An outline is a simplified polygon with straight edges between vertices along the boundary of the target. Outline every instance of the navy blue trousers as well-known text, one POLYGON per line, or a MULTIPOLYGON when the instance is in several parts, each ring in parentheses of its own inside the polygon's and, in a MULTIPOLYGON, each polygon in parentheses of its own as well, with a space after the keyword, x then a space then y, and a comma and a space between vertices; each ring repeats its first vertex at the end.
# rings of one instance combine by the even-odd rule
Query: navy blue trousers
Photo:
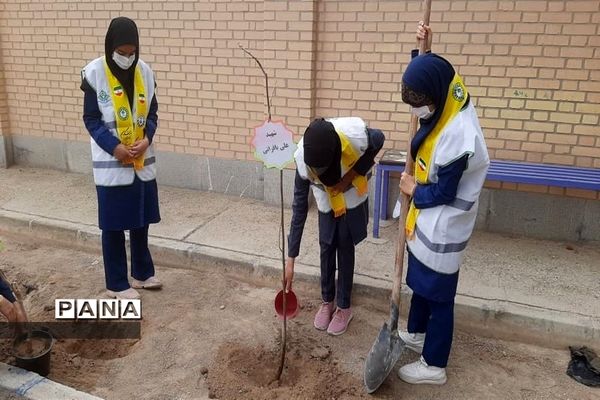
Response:
MULTIPOLYGON (((127 274, 127 257, 125 243, 125 236, 124 231, 116 231, 102 230, 102 248, 105 272, 106 288, 112 291, 123 291, 130 287, 127 274)), ((130 230, 131 266, 131 276, 135 279, 143 281, 149 278, 155 274, 153 261, 148 246, 148 226, 130 230)))
POLYGON ((427 299, 413 292, 408 319, 407 329, 409 333, 426 333, 425 341, 422 355, 428 365, 443 368, 447 366, 453 338, 454 306, 454 300, 447 302, 438 302, 427 299))
POLYGON ((332 302, 336 297, 337 307, 344 309, 349 308, 351 304, 351 295, 353 283, 353 278, 355 262, 355 246, 348 225, 340 219, 336 224, 333 239, 329 245, 325 240, 320 240, 321 291, 323 302, 332 302), (335 280, 336 264, 336 256, 338 273, 337 286, 337 297, 336 294, 336 284, 335 280))

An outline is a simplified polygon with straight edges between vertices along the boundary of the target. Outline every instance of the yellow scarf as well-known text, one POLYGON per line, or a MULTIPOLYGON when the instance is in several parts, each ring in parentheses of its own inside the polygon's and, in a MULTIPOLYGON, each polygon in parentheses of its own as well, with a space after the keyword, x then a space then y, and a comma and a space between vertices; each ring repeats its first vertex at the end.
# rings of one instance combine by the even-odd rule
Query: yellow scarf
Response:
MULTIPOLYGON (((342 149, 341 162, 342 166, 348 173, 360 157, 346 136, 341 131, 336 130, 340 139, 342 149)), ((340 217, 346 213, 346 205, 343 191, 335 194, 331 187, 323 185, 328 195, 330 204, 334 213, 334 217, 340 217)), ((368 182, 366 176, 358 175, 353 179, 352 184, 356 189, 359 196, 365 195, 368 190, 368 182)), ((313 179, 318 180, 318 178, 311 172, 313 179)))
MULTIPOLYGON (((127 95, 118 79, 113 75, 105 60, 104 64, 112 99, 118 136, 122 144, 126 146, 132 146, 135 142, 144 138, 144 130, 148 111, 145 87, 140 65, 136 65, 134 81, 134 98, 136 102, 136 119, 132 115, 132 111, 130 107, 127 95)), ((136 158, 124 161, 123 164, 127 165, 133 163, 135 170, 141 170, 144 166, 144 153, 136 158)))
MULTIPOLYGON (((460 111, 466 102, 467 98, 467 91, 459 75, 455 74, 454 78, 450 84, 442 115, 432 130, 421 145, 417 153, 415 164, 415 178, 417 183, 421 184, 425 184, 429 183, 429 173, 433 160, 434 151, 438 141, 444 129, 447 125, 460 111)), ((412 239, 413 237, 419 210, 415 206, 412 200, 408 214, 405 227, 407 239, 412 239)))

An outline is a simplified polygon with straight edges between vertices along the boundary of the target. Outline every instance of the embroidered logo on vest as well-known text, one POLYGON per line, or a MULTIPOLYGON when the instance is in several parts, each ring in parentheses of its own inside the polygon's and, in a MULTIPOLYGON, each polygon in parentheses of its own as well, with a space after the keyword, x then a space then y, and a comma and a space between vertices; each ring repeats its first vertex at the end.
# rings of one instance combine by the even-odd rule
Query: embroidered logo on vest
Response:
POLYGON ((106 104, 110 102, 110 96, 103 90, 101 90, 98 96, 98 99, 99 103, 104 104, 106 104))
POLYGON ((128 119, 128 111, 125 107, 121 107, 118 112, 119 118, 124 121, 128 119))
POLYGON ((139 102, 143 104, 145 103, 145 95, 141 93, 139 95, 139 102))
POLYGON ((452 89, 452 93, 453 97, 456 101, 462 102, 464 100, 465 96, 465 91, 463 87, 460 83, 461 82, 457 82, 453 85, 452 89))
POLYGON ((145 124, 146 119, 142 116, 140 116, 137 118, 137 122, 138 126, 143 127, 145 124))

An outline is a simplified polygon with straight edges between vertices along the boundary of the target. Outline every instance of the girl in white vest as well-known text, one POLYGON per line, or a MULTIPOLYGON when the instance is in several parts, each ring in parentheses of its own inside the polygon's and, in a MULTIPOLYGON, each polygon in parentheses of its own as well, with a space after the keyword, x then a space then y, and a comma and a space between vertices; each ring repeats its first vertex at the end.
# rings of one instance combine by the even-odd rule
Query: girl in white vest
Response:
MULTIPOLYGON (((406 282, 413 292, 406 331, 399 331, 400 336, 409 348, 421 354, 420 360, 399 369, 399 377, 409 383, 442 384, 446 382, 446 368, 451 348, 453 332, 453 311, 460 266, 467 243, 472 233, 477 215, 478 198, 486 177, 489 161, 488 153, 476 112, 466 88, 450 63, 436 54, 428 53, 413 58, 402 77, 402 100, 412 107, 412 112, 420 118, 420 126, 411 144, 411 155, 415 161, 415 176, 402 173, 400 189, 412 198, 406 225, 408 256, 408 268, 406 282)), ((428 40, 429 48, 431 44, 430 28, 420 23, 416 37, 428 40)))
POLYGON ((148 225, 160 221, 153 140, 158 122, 154 75, 150 67, 139 58, 139 38, 136 24, 131 19, 120 17, 112 20, 105 37, 105 54, 89 63, 82 71, 82 89, 85 93, 83 118, 85 125, 91 136, 91 148, 94 178, 98 197, 99 226, 102 231, 102 246, 107 294, 114 298, 134 299, 140 297, 138 289, 159 289, 163 284, 156 278, 153 262, 148 246, 148 225), (124 230, 130 230, 132 285, 127 278, 127 263, 124 230))
POLYGON ((288 241, 288 257, 286 265, 286 288, 291 288, 295 259, 299 253, 302 234, 308 211, 308 198, 311 185, 318 209, 322 303, 314 318, 314 327, 319 330, 325 330, 332 335, 340 335, 345 332, 353 316, 351 308, 351 296, 355 258, 355 246, 367 236, 368 210, 368 173, 373 165, 375 156, 383 146, 385 138, 380 130, 368 128, 362 119, 355 117, 348 118, 316 119, 307 128, 295 154, 296 170, 294 190, 293 213, 288 241), (335 279, 337 258, 337 288, 335 279))

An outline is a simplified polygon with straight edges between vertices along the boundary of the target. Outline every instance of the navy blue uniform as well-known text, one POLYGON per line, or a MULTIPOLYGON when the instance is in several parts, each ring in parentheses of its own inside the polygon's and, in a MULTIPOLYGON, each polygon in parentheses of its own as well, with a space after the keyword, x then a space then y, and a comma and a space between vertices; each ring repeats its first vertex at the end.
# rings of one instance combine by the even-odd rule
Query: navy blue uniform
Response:
MULTIPOLYGON (((337 296, 337 307, 344 309, 350 307, 355 259, 355 245, 367 237, 367 229, 369 213, 367 200, 356 207, 348 210, 341 217, 335 218, 333 211, 326 213, 319 212, 318 220, 319 226, 319 234, 322 298, 324 302, 332 302, 337 296), (337 256, 338 281, 337 292, 335 282, 336 258, 337 256)), ((308 198, 310 190, 310 181, 302 178, 296 170, 294 189, 294 196, 292 206, 293 213, 288 241, 288 256, 294 258, 298 256, 304 227, 308 211, 308 198)), ((354 171, 361 175, 366 176, 374 164, 375 157, 383 145, 385 138, 382 131, 375 129, 367 129, 369 145, 365 152, 353 167, 354 171)))
MULTIPOLYGON (((160 219, 158 192, 156 180, 142 181, 135 175, 133 184, 124 186, 96 186, 98 202, 98 213, 99 227, 102 231, 102 246, 107 290, 122 291, 130 288, 127 277, 127 262, 124 231, 130 230, 131 256, 131 275, 136 279, 142 281, 154 276, 155 272, 153 262, 148 247, 148 224, 158 223, 160 219)), ((81 87, 84 92, 84 105, 83 118, 86 128, 93 139, 106 153, 113 154, 116 147, 120 142, 108 129, 102 120, 102 114, 98 106, 96 91, 84 80, 81 87)), ((158 107, 156 96, 153 96, 146 121, 145 135, 151 143, 157 128, 158 117, 157 113, 158 107)))

